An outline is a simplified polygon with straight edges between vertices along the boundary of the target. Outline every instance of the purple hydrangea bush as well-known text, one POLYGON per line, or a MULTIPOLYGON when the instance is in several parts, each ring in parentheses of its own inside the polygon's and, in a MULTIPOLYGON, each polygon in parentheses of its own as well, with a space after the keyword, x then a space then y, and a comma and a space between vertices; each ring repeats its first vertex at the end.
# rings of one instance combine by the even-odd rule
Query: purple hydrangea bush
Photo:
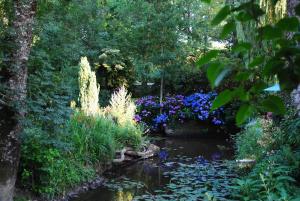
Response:
POLYGON ((154 131, 158 130, 169 125, 175 125, 179 123, 183 123, 186 121, 191 119, 209 123, 219 126, 224 124, 224 121, 222 120, 223 108, 217 109, 219 110, 210 111, 213 101, 216 97, 218 93, 212 92, 206 93, 200 92, 188 96, 178 95, 165 97, 165 98, 162 104, 159 103, 159 98, 156 96, 149 96, 143 97, 137 100, 136 103, 138 111, 135 117, 135 121, 144 125, 150 128, 154 131))

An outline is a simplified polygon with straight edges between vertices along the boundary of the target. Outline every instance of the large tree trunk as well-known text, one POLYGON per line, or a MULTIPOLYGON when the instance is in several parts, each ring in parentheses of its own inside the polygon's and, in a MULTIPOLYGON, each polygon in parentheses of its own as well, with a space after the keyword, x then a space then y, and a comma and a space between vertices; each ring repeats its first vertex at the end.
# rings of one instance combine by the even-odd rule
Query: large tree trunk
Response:
POLYGON ((25 115, 26 110, 25 109, 27 78, 27 63, 31 47, 32 37, 32 30, 36 8, 36 0, 14 0, 14 17, 13 21, 14 35, 14 50, 11 57, 8 61, 6 70, 1 69, 1 76, 4 77, 5 83, 3 83, 5 88, 5 101, 1 100, 0 111, 0 188, 0 201, 13 201, 14 187, 16 180, 17 171, 19 162, 20 148, 19 136, 22 131, 22 125, 25 115))
MULTIPOLYGON (((300 83, 299 83, 297 88, 292 91, 291 96, 293 102, 298 112, 299 118, 300 116, 300 83)), ((287 0, 287 12, 288 16, 295 16, 295 7, 300 3, 299 0, 287 0)), ((288 36, 288 38, 292 38, 293 36, 293 34, 289 33, 288 36)), ((298 18, 300 21, 299 17, 298 15, 298 18)))

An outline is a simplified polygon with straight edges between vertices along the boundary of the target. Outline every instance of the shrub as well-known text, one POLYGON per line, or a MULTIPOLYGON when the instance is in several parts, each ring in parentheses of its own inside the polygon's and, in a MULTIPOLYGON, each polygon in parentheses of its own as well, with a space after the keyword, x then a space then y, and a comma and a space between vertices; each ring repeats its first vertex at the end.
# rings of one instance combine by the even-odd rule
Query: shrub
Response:
POLYGON ((212 92, 206 93, 200 92, 202 93, 195 93, 189 96, 178 95, 174 96, 166 96, 162 104, 159 103, 159 98, 155 96, 149 96, 143 97, 137 100, 136 103, 138 110, 138 114, 135 116, 135 120, 140 123, 144 124, 154 130, 164 127, 168 125, 174 125, 191 119, 199 121, 204 122, 210 123, 214 125, 221 125, 224 123, 222 119, 223 108, 210 112, 212 102, 215 98, 217 94, 212 92))
POLYGON ((101 87, 97 86, 96 76, 95 72, 91 71, 91 68, 88 61, 86 57, 82 57, 81 60, 80 64, 79 79, 79 91, 80 89, 79 98, 81 106, 81 109, 85 114, 90 115, 95 115, 98 113, 99 109, 99 94, 100 88, 101 87))
POLYGON ((70 136, 71 140, 74 144, 74 150, 77 156, 90 163, 110 161, 114 156, 116 148, 117 149, 123 148, 125 146, 131 146, 137 148, 141 144, 142 136, 142 132, 139 128, 129 124, 127 125, 121 126, 115 123, 112 119, 102 116, 91 117, 87 116, 82 113, 78 112, 71 118, 70 125, 70 136))
POLYGON ((134 123, 134 119, 136 108, 135 104, 131 99, 131 95, 129 94, 124 86, 122 86, 119 90, 113 93, 110 101, 109 114, 110 115, 122 126, 129 124, 133 125, 134 123))
POLYGON ((273 128, 273 130, 271 133, 272 127, 273 125, 272 120, 262 119, 264 118, 259 118, 252 121, 247 125, 245 127, 241 132, 236 135, 236 148, 237 158, 241 159, 244 158, 249 158, 257 160, 259 160, 272 149, 275 143, 275 139, 274 141, 276 135, 282 135, 278 129, 273 128))
POLYGON ((300 196, 300 188, 296 186, 296 181, 299 177, 300 161, 300 144, 299 142, 300 120, 295 111, 291 111, 283 118, 285 119, 275 121, 259 118, 247 125, 243 131, 236 137, 237 155, 238 158, 252 158, 256 160, 256 163, 252 169, 245 175, 236 181, 236 185, 233 186, 234 191, 233 196, 235 199, 244 200, 266 200, 297 200, 300 196))
POLYGON ((20 173, 21 182, 22 186, 27 188, 38 194, 42 195, 49 198, 64 192, 70 187, 74 185, 87 180, 96 174, 91 167, 84 165, 83 161, 76 158, 68 152, 57 147, 53 140, 49 140, 45 132, 38 128, 33 128, 31 129, 26 129, 22 140, 23 142, 21 150, 20 173))

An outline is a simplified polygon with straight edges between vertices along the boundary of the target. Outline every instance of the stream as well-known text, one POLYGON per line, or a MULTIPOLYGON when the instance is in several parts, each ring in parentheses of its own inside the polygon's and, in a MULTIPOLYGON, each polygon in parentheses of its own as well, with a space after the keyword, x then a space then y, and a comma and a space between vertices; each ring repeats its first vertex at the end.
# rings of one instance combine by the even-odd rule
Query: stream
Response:
POLYGON ((233 151, 231 146, 225 139, 210 139, 188 138, 163 138, 154 142, 162 148, 157 157, 152 158, 138 162, 122 169, 104 174, 107 179, 104 185, 97 189, 82 194, 71 201, 152 201, 172 201, 176 200, 185 201, 208 200, 229 200, 230 191, 229 187, 235 174, 230 162, 233 156, 233 151))

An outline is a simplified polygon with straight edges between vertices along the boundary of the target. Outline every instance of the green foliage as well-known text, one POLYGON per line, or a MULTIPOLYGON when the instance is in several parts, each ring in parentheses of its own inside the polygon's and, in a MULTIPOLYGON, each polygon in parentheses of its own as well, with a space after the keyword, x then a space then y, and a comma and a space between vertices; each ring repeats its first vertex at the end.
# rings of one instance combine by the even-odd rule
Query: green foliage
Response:
POLYGON ((128 86, 132 84, 134 80, 134 69, 132 63, 129 58, 127 58, 119 51, 121 50, 105 48, 100 52, 102 52, 98 59, 98 61, 95 65, 96 70, 97 70, 100 75, 98 79, 100 83, 101 83, 108 89, 115 89, 122 86, 123 85, 128 86))
POLYGON ((132 125, 119 126, 111 119, 101 116, 86 116, 84 113, 76 112, 68 123, 66 131, 69 134, 61 136, 59 139, 54 139, 41 129, 38 128, 26 129, 22 141, 22 147, 20 169, 20 177, 22 186, 42 196, 49 198, 65 193, 68 189, 92 178, 95 177, 96 167, 105 162, 110 162, 114 157, 116 149, 120 149, 124 147, 131 147, 138 149, 141 144, 142 138, 142 130, 132 125))
MULTIPOLYGON (((23 135, 20 167, 21 181, 22 185, 36 193, 40 194, 48 198, 51 198, 56 195, 61 194, 71 187, 81 182, 83 182, 89 179, 95 175, 95 171, 90 167, 85 165, 84 162, 70 155, 69 151, 59 148, 47 138, 47 134, 40 129, 36 128, 31 129, 26 129, 25 134, 23 135)), ((71 144, 66 142, 65 146, 70 148, 71 144)))
POLYGON ((128 92, 124 85, 117 90, 119 91, 114 92, 111 97, 109 109, 109 115, 110 115, 115 119, 118 124, 122 126, 127 125, 134 125, 135 123, 134 118, 136 110, 136 106, 134 102, 133 102, 131 98, 131 94, 128 94, 128 92))
POLYGON ((138 148, 141 143, 142 137, 142 131, 138 128, 132 125, 126 125, 120 126, 111 119, 101 116, 89 117, 81 113, 76 113, 72 118, 69 123, 70 135, 71 140, 74 144, 74 154, 89 163, 93 163, 106 161, 110 161, 114 156, 116 149, 120 149, 124 147, 128 147, 138 148))
MULTIPOLYGON (((224 67, 222 59, 217 57, 216 50, 212 50, 198 60, 198 66, 207 65, 207 76, 212 87, 216 87, 226 76, 236 81, 238 87, 231 87, 232 92, 242 87, 247 92, 250 85, 254 86, 246 96, 235 96, 235 98, 229 98, 228 91, 226 96, 220 96, 216 101, 215 106, 223 106, 219 103, 228 103, 234 100, 238 100, 247 103, 242 104, 237 114, 236 120, 239 125, 245 122, 249 117, 257 112, 271 112, 282 115, 286 112, 285 105, 279 96, 269 95, 259 104, 255 101, 259 98, 265 86, 278 80, 282 90, 289 92, 293 89, 300 83, 299 64, 297 61, 300 52, 298 44, 297 31, 300 25, 298 17, 285 17, 272 23, 264 23, 263 26, 252 26, 251 28, 254 33, 252 37, 238 37, 234 38, 234 34, 229 36, 236 40, 230 50, 232 55, 239 58, 243 61, 244 65, 238 65, 232 62, 224 67)), ((225 25, 220 37, 223 38, 231 32, 239 34, 239 28, 245 24, 253 22, 260 22, 265 12, 255 1, 239 2, 225 5, 214 18, 211 23, 217 25, 224 21, 229 15, 230 18, 225 25)))
POLYGON ((98 102, 99 96, 100 87, 101 86, 97 85, 96 76, 95 72, 91 71, 91 69, 88 61, 86 57, 82 57, 80 62, 79 81, 79 91, 80 89, 79 98, 81 106, 81 110, 87 115, 95 115, 99 113, 99 100, 98 102))
POLYGON ((300 190, 295 183, 300 174, 299 170, 300 166, 300 146, 299 135, 300 129, 299 124, 300 118, 296 115, 295 111, 288 111, 287 116, 279 122, 273 122, 272 120, 262 119, 258 119, 249 123, 241 133, 236 137, 237 153, 237 158, 242 159, 248 158, 256 160, 256 163, 252 169, 245 175, 241 178, 236 180, 236 184, 232 188, 234 189, 233 196, 235 199, 244 200, 297 200, 300 194, 300 190), (294 134, 298 132, 298 136, 294 134))

